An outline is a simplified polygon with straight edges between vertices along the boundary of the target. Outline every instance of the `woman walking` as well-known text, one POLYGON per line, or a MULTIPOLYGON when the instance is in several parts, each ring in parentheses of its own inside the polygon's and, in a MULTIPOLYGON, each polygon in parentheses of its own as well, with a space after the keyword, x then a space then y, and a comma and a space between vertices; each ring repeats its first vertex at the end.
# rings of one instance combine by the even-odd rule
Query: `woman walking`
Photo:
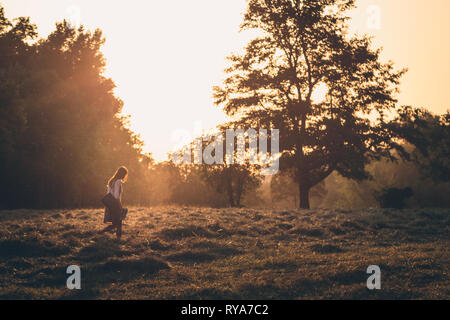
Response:
POLYGON ((126 182, 128 175, 128 170, 124 167, 120 167, 115 173, 109 180, 107 186, 107 194, 104 198, 103 202, 106 208, 105 207, 104 223, 111 223, 113 224, 100 231, 100 233, 111 232, 116 232, 117 239, 120 240, 122 233, 122 221, 126 214, 128 210, 123 208, 121 199, 123 191, 122 184, 126 182))

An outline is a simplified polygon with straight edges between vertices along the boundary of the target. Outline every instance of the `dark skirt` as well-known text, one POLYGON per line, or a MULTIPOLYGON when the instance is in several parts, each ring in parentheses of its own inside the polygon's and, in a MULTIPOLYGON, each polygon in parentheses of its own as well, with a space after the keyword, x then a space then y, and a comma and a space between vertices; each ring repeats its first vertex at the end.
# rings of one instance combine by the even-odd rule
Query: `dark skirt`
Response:
POLYGON ((110 206, 106 207, 105 208, 104 219, 104 223, 108 223, 112 222, 113 225, 118 225, 122 219, 122 206, 119 200, 116 199, 116 201, 113 201, 110 206))

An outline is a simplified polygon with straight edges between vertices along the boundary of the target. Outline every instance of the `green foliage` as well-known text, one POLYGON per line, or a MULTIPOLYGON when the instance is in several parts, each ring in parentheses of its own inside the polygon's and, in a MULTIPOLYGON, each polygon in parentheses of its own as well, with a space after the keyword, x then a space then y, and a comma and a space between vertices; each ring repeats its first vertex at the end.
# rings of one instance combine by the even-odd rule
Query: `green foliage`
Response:
MULTIPOLYGON (((255 164, 251 164, 249 160, 246 156, 249 146, 249 136, 242 135, 244 140, 243 153, 237 152, 237 147, 233 148, 232 159, 228 159, 227 154, 227 144, 232 143, 235 147, 239 137, 233 137, 233 142, 227 141, 226 129, 231 128, 229 124, 219 126, 216 134, 204 135, 196 139, 174 154, 187 163, 177 165, 184 179, 185 183, 193 183, 195 180, 197 188, 189 188, 184 192, 184 196, 190 194, 189 198, 194 199, 196 195, 192 194, 197 192, 197 197, 205 197, 208 195, 214 198, 211 201, 204 199, 200 202, 212 203, 214 207, 223 205, 224 201, 228 206, 235 207, 240 207, 247 196, 255 193, 262 183, 263 177, 259 174, 260 166, 255 164), (214 163, 209 163, 204 158, 207 149, 211 151, 211 157, 214 163), (201 153, 202 159, 201 163, 196 160, 199 152, 201 153), (212 192, 222 196, 220 201, 212 192), (207 193, 203 192, 205 188, 209 189, 207 193), (220 141, 216 140, 220 135, 220 141)), ((257 197, 253 197, 252 202, 258 201, 257 197)), ((200 205, 198 199, 195 204, 200 205)), ((179 203, 176 199, 174 203, 179 203)))
POLYGON ((436 181, 450 182, 450 115, 449 111, 442 115, 435 115, 424 109, 414 108, 406 106, 400 109, 395 125, 395 129, 400 136, 415 147, 411 154, 411 160, 419 165, 424 176, 431 178, 436 181))
POLYGON ((142 153, 142 140, 131 131, 128 118, 121 115, 123 102, 114 95, 114 82, 104 76, 105 60, 100 50, 105 41, 100 30, 90 32, 81 27, 75 30, 66 22, 57 23, 53 32, 45 38, 39 38, 36 27, 24 16, 9 22, 0 5, 0 159, 0 208, 30 207, 37 208, 98 206, 107 180, 118 166, 125 165, 130 173, 124 198, 127 204, 172 204, 219 207, 249 205, 299 206, 309 207, 309 193, 314 207, 346 208, 360 208, 380 205, 377 198, 384 190, 412 188, 414 195, 404 203, 409 207, 448 207, 450 166, 449 161, 449 113, 439 116, 422 109, 402 107, 394 121, 387 122, 386 115, 392 111, 396 102, 394 96, 403 71, 395 72, 392 65, 379 62, 380 51, 371 49, 371 40, 365 37, 347 37, 346 10, 352 7, 354 1, 342 0, 267 0, 250 0, 242 29, 256 28, 261 31, 260 36, 249 43, 243 54, 230 57, 229 76, 221 87, 215 87, 215 100, 234 121, 218 127, 222 131, 228 128, 251 128, 280 129, 281 172, 264 183, 257 166, 249 163, 217 165, 176 165, 169 162, 154 164, 151 155, 142 153), (315 102, 312 98, 315 88, 324 84, 328 89, 325 101, 315 102), (414 162, 381 160, 382 156, 391 159, 401 156, 414 162), (406 152, 400 138, 414 146, 406 152), (338 4, 337 10, 328 11, 331 4, 338 4))
POLYGON ((211 166, 207 165, 203 166, 203 177, 205 181, 219 193, 227 195, 228 205, 232 207, 240 207, 242 203, 242 200, 248 193, 255 192, 257 188, 261 185, 262 177, 248 164, 232 164, 228 165, 224 164, 225 165, 215 165, 211 166))
POLYGON ((353 0, 250 0, 241 29, 258 29, 261 35, 248 43, 243 54, 237 54, 230 57, 231 66, 226 70, 228 77, 221 87, 215 87, 216 104, 222 107, 225 112, 236 119, 236 123, 248 127, 280 128, 281 168, 289 171, 300 186, 300 207, 309 208, 309 190, 335 171, 346 177, 361 180, 369 177, 365 166, 372 160, 391 156, 389 150, 400 147, 393 139, 392 132, 388 130, 385 115, 395 107, 396 101, 394 97, 400 78, 405 71, 395 71, 391 63, 380 63, 380 50, 371 50, 371 40, 367 37, 348 37, 347 10, 353 7, 353 0), (321 85, 326 85, 328 89, 326 101, 316 103, 312 98, 315 89, 321 85), (369 121, 370 117, 376 117, 376 121, 369 121))
POLYGON ((203 167, 198 165, 180 165, 178 168, 180 175, 180 179, 173 192, 171 203, 185 205, 201 206, 222 207, 227 206, 227 202, 226 198, 221 191, 220 188, 215 188, 208 183, 205 179, 203 167))
MULTIPOLYGON (((428 177, 424 177, 419 166, 412 162, 401 160, 394 162, 386 160, 380 160, 372 163, 368 165, 367 170, 373 178, 368 180, 359 182, 345 178, 335 173, 325 180, 326 195, 318 200, 315 206, 325 208, 358 209, 364 208, 385 206, 390 207, 397 207, 396 203, 401 202, 404 198, 404 206, 410 208, 418 208, 437 207, 446 208, 450 207, 450 199, 448 195, 450 192, 450 183, 446 182, 437 182, 428 177), (401 195, 392 194, 389 190, 405 190, 409 188, 412 190, 412 196, 406 198, 401 195), (385 204, 382 198, 390 199, 390 204, 385 204)), ((412 148, 407 147, 408 150, 412 148)))
POLYGON ((381 194, 377 197, 380 204, 382 208, 391 208, 402 209, 406 207, 405 201, 409 198, 413 196, 413 192, 410 186, 402 189, 396 188, 387 188, 383 190, 381 194))
MULTIPOLYGON (((292 175, 287 171, 281 171, 271 177, 270 186, 271 203, 275 206, 290 207, 298 208, 299 204, 299 197, 298 186, 296 182, 292 179, 292 175)), ((319 202, 326 196, 327 192, 325 185, 325 181, 322 181, 312 188, 310 193, 312 206, 319 202)))
POLYGON ((0 174, 2 181, 0 188, 0 207, 32 207, 37 208, 98 206, 100 197, 105 191, 106 181, 118 166, 125 165, 131 170, 126 198, 129 203, 148 204, 146 186, 149 180, 148 167, 152 162, 151 156, 142 154, 142 143, 136 135, 128 129, 127 118, 119 116, 124 103, 114 95, 114 84, 112 80, 104 77, 105 60, 100 49, 105 41, 100 30, 90 32, 81 27, 75 31, 66 21, 56 24, 56 29, 46 38, 37 39, 36 26, 30 23, 29 18, 19 18, 12 22, 5 17, 3 8, 0 8, 0 102, 0 174))

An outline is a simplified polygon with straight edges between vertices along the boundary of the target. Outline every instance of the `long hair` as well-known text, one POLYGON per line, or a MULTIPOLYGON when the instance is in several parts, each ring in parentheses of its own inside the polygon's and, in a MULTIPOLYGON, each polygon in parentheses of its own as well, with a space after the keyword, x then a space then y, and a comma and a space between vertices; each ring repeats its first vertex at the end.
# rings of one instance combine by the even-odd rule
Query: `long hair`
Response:
POLYGON ((110 186, 111 187, 114 182, 118 180, 123 180, 121 181, 126 182, 128 175, 128 170, 126 167, 122 166, 123 167, 118 168, 114 175, 108 180, 108 186, 110 186))

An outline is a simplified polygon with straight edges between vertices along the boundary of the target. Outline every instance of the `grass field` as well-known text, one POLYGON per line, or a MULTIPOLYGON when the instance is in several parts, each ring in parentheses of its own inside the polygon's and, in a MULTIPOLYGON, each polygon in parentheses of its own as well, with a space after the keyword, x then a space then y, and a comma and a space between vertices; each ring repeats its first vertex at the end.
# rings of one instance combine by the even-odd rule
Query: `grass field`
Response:
POLYGON ((364 211, 320 210, 291 210, 221 209, 165 207, 161 208, 132 208, 125 223, 123 239, 119 242, 110 234, 98 235, 97 231, 104 227, 102 210, 76 210, 42 211, 21 210, 0 212, 0 299, 450 299, 449 264, 449 236, 450 210, 424 209, 404 210, 369 209, 364 211), (81 266, 82 290, 70 290, 66 288, 66 268, 70 265, 81 266), (382 290, 368 290, 366 286, 368 276, 366 272, 368 265, 380 265, 382 290))

